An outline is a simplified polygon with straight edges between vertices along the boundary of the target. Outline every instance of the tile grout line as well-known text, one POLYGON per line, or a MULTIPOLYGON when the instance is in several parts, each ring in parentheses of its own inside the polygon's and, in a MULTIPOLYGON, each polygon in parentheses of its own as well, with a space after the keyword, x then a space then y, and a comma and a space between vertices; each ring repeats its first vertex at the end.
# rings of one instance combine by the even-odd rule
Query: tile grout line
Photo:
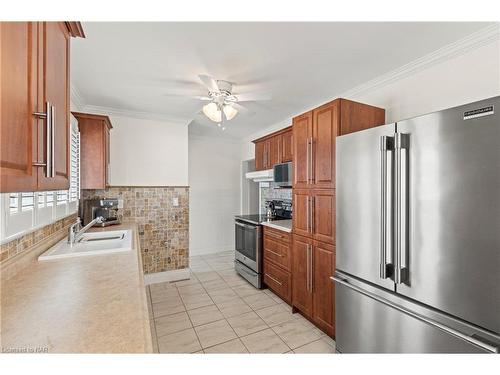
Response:
POLYGON ((149 302, 151 303, 152 315, 154 331, 154 340, 156 341, 156 345, 157 353, 159 353, 159 345, 157 332, 156 325, 156 320, 154 315, 154 311, 152 298, 152 294, 151 289, 149 284, 147 287, 149 291, 149 302))

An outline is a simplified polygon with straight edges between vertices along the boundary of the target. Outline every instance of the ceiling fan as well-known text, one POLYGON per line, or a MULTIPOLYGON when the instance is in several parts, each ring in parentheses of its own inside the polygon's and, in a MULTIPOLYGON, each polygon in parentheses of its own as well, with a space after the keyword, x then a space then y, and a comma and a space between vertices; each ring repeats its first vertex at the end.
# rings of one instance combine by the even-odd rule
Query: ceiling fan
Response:
POLYGON ((202 74, 198 76, 202 83, 208 90, 207 96, 197 96, 194 98, 209 102, 202 107, 202 111, 204 115, 219 126, 223 130, 225 130, 225 122, 233 119, 239 112, 244 113, 248 112, 247 108, 240 104, 242 102, 259 101, 272 99, 268 96, 259 94, 233 94, 233 83, 223 80, 217 80, 208 75, 202 74))

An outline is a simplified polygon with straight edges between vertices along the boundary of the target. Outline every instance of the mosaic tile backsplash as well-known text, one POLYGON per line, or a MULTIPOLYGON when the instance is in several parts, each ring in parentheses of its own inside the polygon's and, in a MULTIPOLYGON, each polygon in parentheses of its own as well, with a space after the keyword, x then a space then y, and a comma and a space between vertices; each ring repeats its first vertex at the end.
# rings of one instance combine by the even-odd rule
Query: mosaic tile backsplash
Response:
POLYGON ((153 273, 179 269, 188 268, 189 248, 189 187, 110 187, 104 190, 82 190, 82 199, 95 198, 116 198, 123 200, 123 208, 118 208, 118 217, 123 221, 135 221, 138 226, 144 273, 153 273), (178 198, 178 206, 173 206, 173 198, 178 198))
POLYGON ((292 188, 275 188, 271 186, 269 187, 264 187, 260 186, 261 194, 260 193, 261 198, 260 205, 261 213, 266 213, 266 200, 277 199, 292 199, 292 188))
POLYGON ((62 230, 67 228, 76 221, 77 213, 71 215, 20 237, 4 244, 0 245, 0 261, 3 262, 17 255, 28 251, 48 237, 62 230))

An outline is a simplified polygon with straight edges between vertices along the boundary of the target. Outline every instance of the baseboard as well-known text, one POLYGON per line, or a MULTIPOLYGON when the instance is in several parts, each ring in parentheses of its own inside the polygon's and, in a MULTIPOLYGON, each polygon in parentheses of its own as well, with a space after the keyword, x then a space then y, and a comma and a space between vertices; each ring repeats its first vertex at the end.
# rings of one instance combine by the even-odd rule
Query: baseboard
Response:
POLYGON ((228 246, 227 248, 221 247, 214 248, 196 249, 197 250, 190 249, 189 253, 190 257, 200 256, 218 253, 221 252, 231 251, 234 250, 234 245, 232 246, 228 246))
POLYGON ((183 269, 173 270, 155 273, 145 274, 144 279, 146 285, 154 284, 164 282, 170 282, 188 279, 190 278, 190 271, 188 267, 183 269))

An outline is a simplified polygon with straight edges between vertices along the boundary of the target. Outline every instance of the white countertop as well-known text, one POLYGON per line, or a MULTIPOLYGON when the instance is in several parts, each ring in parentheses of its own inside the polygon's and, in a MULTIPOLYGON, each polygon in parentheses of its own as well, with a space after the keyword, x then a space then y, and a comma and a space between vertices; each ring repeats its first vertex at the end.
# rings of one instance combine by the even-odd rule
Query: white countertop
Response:
POLYGON ((279 220, 271 221, 261 222, 261 225, 266 226, 289 233, 291 233, 292 229, 292 221, 291 219, 289 220, 279 220))

